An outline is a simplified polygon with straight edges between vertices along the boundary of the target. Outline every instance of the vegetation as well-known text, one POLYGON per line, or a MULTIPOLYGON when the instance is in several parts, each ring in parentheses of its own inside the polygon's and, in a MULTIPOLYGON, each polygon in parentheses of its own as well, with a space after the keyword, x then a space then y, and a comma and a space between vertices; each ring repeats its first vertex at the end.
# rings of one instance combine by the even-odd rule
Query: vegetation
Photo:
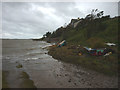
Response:
POLYGON ((88 68, 94 70, 98 72, 103 73, 110 76, 117 75, 118 66, 118 62, 117 55, 115 54, 111 54, 111 55, 106 57, 102 56, 92 56, 87 53, 84 49, 80 47, 78 48, 74 47, 76 48, 71 48, 71 46, 67 46, 69 45, 59 48, 55 47, 57 46, 51 46, 48 53, 50 55, 54 58, 65 62, 74 64, 82 66, 86 68, 88 68), (79 52, 82 52, 82 55, 79 55, 79 52))
POLYGON ((48 32, 44 35, 43 36, 43 40, 49 40, 49 42, 54 38, 58 38, 59 40, 60 41, 64 39, 68 42, 71 43, 79 44, 84 45, 86 45, 90 47, 95 47, 93 46, 97 47, 95 46, 98 45, 102 47, 104 46, 103 43, 108 42, 112 42, 117 44, 118 42, 118 22, 120 18, 118 17, 110 18, 110 16, 109 15, 105 16, 101 16, 103 15, 103 11, 98 11, 98 9, 94 9, 96 10, 92 10, 91 14, 87 15, 85 18, 77 19, 72 19, 70 23, 71 24, 69 24, 65 27, 61 27, 56 30, 57 31, 52 32, 54 33, 48 32), (96 45, 91 45, 91 41, 95 43, 93 44, 97 44, 96 45), (74 27, 75 23, 79 23, 75 26, 77 27, 74 27), (100 44, 100 45, 98 44, 99 42, 100 44), (97 38, 97 43, 96 41, 97 38))
POLYGON ((93 9, 95 10, 92 10, 90 14, 89 14, 84 18, 72 19, 70 23, 65 27, 61 27, 59 28, 55 31, 51 33, 50 32, 45 34, 42 39, 47 41, 50 42, 57 38, 57 43, 63 40, 66 40, 67 44, 68 45, 61 48, 54 47, 54 46, 50 48, 49 53, 51 55, 55 58, 60 60, 76 64, 79 64, 85 67, 87 67, 95 70, 101 72, 112 75, 117 73, 117 56, 119 52, 118 49, 118 27, 120 23, 120 18, 119 16, 111 18, 110 19, 110 15, 104 16, 103 17, 104 12, 97 9, 93 9), (94 48, 109 48, 115 51, 115 53, 111 55, 106 58, 104 56, 98 57, 88 55, 84 55, 85 51, 80 49, 82 48, 79 48, 83 54, 82 56, 79 56, 78 53, 79 52, 78 49, 67 49, 72 45, 75 47, 79 46, 84 46, 94 48), (110 47, 105 44, 107 42, 115 43, 117 45, 113 47, 110 47), (75 52, 77 52, 77 56, 76 54, 75 52))
POLYGON ((23 66, 20 64, 15 67, 19 68, 22 68, 23 66))

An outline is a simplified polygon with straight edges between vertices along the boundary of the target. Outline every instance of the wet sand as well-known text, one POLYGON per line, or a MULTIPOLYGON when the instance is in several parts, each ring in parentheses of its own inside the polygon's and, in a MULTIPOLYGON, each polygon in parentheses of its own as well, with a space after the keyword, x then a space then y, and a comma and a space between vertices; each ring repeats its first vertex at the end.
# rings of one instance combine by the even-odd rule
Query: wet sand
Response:
POLYGON ((118 78, 113 76, 112 77, 103 75, 103 74, 95 72, 95 71, 88 70, 79 66, 74 65, 59 61, 55 59, 51 56, 47 54, 49 52, 44 48, 50 46, 51 44, 44 42, 38 41, 40 42, 29 40, 3 40, 3 58, 2 56, 3 64, 3 68, 2 66, 3 72, 7 72, 7 74, 5 77, 6 82, 9 88, 52 88, 117 88, 117 86, 118 78), (17 67, 18 65, 22 65, 22 67, 17 67))

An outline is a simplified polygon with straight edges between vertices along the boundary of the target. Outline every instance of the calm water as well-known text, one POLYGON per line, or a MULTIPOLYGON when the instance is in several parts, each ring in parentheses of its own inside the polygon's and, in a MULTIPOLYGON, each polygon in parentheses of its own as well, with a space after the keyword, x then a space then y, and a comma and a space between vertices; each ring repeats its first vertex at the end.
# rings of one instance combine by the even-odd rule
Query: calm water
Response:
POLYGON ((3 40, 3 44, 2 49, 3 49, 2 54, 3 54, 2 59, 3 68, 2 68, 5 73, 5 79, 8 87, 13 88, 27 88, 31 87, 44 88, 55 88, 55 87, 59 88, 63 87, 66 88, 70 87, 69 88, 73 87, 88 88, 92 87, 93 88, 98 87, 96 88, 105 87, 117 87, 117 78, 115 77, 108 77, 101 74, 97 73, 93 71, 89 71, 80 67, 75 66, 71 64, 64 63, 52 58, 52 56, 47 55, 48 51, 45 47, 51 46, 51 44, 41 41, 23 40, 3 40), (21 68, 16 67, 19 65, 23 65, 22 66, 21 68))

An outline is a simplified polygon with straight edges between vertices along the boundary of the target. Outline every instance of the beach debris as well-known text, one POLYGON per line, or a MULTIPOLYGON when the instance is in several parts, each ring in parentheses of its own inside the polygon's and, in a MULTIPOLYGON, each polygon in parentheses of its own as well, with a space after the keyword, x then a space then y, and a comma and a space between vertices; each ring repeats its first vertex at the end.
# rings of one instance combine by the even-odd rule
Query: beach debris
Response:
POLYGON ((81 56, 82 54, 82 52, 79 52, 78 55, 81 56))
POLYGON ((104 56, 107 56, 113 53, 111 52, 106 53, 104 56))
POLYGON ((66 45, 66 40, 64 40, 58 44, 58 47, 61 47, 66 45))
POLYGON ((89 51, 94 50, 92 48, 84 47, 87 51, 89 51))
POLYGON ((117 44, 111 43, 105 43, 106 45, 111 46, 115 46, 117 44))
POLYGON ((90 55, 97 56, 107 56, 113 53, 115 52, 111 49, 105 48, 100 48, 94 49, 86 47, 84 47, 90 55))

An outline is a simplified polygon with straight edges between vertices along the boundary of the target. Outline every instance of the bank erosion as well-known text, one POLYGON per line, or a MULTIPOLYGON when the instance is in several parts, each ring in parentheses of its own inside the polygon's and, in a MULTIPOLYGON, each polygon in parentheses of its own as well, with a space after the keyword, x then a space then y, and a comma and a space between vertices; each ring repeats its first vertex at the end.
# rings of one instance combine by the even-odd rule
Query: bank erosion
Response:
POLYGON ((62 26, 55 31, 51 32, 46 32, 40 40, 44 40, 48 42, 53 42, 56 44, 49 48, 49 54, 54 58, 70 63, 76 64, 102 73, 109 75, 117 75, 118 61, 118 54, 120 53, 118 50, 118 26, 120 26, 120 23, 117 21, 120 21, 120 17, 118 16, 111 18, 110 15, 104 16, 103 17, 104 12, 103 11, 99 11, 96 9, 94 10, 92 10, 91 14, 89 14, 84 18, 71 19, 71 22, 67 25, 62 26), (58 46, 61 44, 61 41, 64 41, 65 39, 65 45, 58 46))

